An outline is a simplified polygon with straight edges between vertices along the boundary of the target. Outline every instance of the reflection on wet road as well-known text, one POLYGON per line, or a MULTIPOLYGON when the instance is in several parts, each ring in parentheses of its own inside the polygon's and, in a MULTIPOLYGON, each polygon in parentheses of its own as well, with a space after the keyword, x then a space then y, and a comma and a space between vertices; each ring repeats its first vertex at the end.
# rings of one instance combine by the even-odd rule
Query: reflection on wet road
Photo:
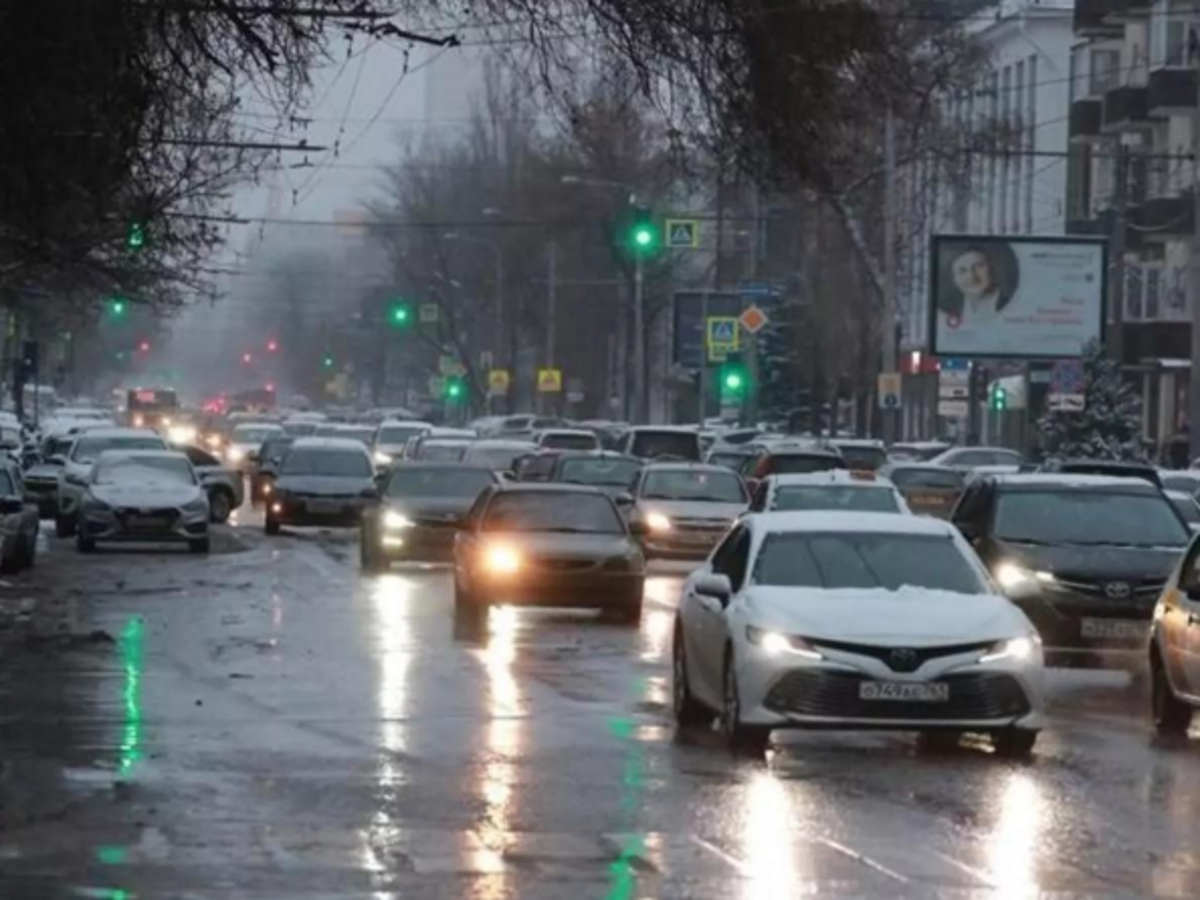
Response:
POLYGON ((1051 728, 1029 765, 1001 761, 982 743, 936 752, 904 734, 787 734, 767 763, 732 759, 713 732, 677 739, 670 715, 670 646, 680 571, 665 571, 648 581, 645 614, 636 631, 585 614, 493 609, 486 638, 466 640, 454 635, 449 572, 416 566, 369 578, 359 575, 352 534, 303 533, 269 541, 247 530, 244 550, 206 559, 105 553, 85 560, 57 543, 35 578, 15 585, 38 601, 31 630, 64 638, 31 642, 18 629, 0 636, 0 898, 143 897, 601 898, 976 897, 1200 897, 1199 827, 1193 812, 1200 797, 1200 739, 1171 747, 1152 737, 1144 697, 1120 675, 1053 673, 1051 728))

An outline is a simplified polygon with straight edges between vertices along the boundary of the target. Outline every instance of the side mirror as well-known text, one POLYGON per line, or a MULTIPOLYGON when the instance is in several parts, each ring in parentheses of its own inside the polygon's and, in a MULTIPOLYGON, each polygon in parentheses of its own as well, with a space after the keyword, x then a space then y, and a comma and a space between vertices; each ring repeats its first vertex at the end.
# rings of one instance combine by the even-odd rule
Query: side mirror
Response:
POLYGON ((503 470, 499 472, 501 479, 507 482, 514 482, 518 480, 516 474, 510 470, 503 470))
POLYGON ((622 492, 614 497, 614 500, 617 506, 623 508, 629 507, 634 505, 635 501, 634 497, 629 492, 622 492))
POLYGON ((24 502, 21 498, 11 497, 0 498, 0 514, 6 515, 20 514, 24 508, 24 502))
POLYGON ((704 574, 697 577, 693 584, 694 589, 697 594, 719 600, 723 604, 727 603, 732 595, 732 586, 728 576, 717 574, 704 574))

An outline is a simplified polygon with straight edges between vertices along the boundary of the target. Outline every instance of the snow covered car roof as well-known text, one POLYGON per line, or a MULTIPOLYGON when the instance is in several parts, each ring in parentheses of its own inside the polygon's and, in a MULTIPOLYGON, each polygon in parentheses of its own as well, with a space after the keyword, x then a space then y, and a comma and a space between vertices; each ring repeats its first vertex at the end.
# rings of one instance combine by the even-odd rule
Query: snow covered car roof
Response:
POLYGON ((854 470, 840 469, 812 473, 792 474, 776 474, 768 476, 771 483, 781 487, 786 486, 815 486, 838 485, 865 488, 895 489, 893 483, 885 477, 874 476, 870 473, 861 473, 854 470))
POLYGON ((1030 473, 1028 474, 1002 474, 991 476, 997 484, 1018 488, 1033 488, 1061 487, 1073 489, 1121 489, 1160 493, 1156 486, 1142 478, 1135 476, 1117 476, 1062 473, 1030 473))
POLYGON ((758 531, 764 533, 794 532, 799 533, 867 533, 906 534, 953 538, 958 534, 957 529, 948 522, 928 517, 900 515, 883 513, 812 511, 808 512, 768 512, 747 514, 743 519, 758 531))

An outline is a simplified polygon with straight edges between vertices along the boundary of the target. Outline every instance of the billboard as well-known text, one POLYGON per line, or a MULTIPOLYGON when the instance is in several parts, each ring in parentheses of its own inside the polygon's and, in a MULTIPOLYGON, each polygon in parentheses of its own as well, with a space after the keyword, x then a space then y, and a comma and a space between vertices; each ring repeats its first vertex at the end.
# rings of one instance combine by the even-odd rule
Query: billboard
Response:
POLYGON ((1107 242, 1101 238, 934 235, 931 242, 930 351, 937 355, 965 357, 1078 358, 1089 341, 1103 339, 1107 280, 1107 242))

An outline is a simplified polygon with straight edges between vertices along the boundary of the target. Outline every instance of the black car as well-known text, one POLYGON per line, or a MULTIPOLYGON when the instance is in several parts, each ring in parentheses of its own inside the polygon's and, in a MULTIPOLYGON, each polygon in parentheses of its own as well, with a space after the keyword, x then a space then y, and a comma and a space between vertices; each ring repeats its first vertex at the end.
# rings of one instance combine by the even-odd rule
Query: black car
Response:
POLYGON ((273 488, 272 483, 277 474, 282 460, 297 439, 295 436, 285 434, 269 438, 261 447, 250 473, 251 498, 252 502, 261 502, 273 488))
POLYGON ((455 615, 465 622, 481 623, 490 605, 502 604, 594 608, 611 611, 632 624, 640 620, 646 559, 611 497, 594 488, 573 485, 508 483, 490 487, 481 494, 459 532, 455 543, 455 615))
POLYGON ((272 486, 272 492, 266 506, 265 530, 268 535, 278 534, 281 525, 358 526, 363 509, 374 502, 377 494, 371 458, 363 444, 355 439, 314 438, 298 438, 285 456, 272 486))
POLYGON ((490 468, 465 466, 456 464, 411 462, 399 464, 389 471, 380 489, 380 504, 364 512, 360 534, 361 564, 364 571, 381 571, 394 561, 405 560, 431 561, 451 559, 458 528, 482 491, 501 480, 490 468))
POLYGON ((1040 471, 1049 473, 1066 474, 1100 475, 1114 477, 1140 478, 1162 489, 1164 486, 1157 469, 1148 464, 1142 463, 1108 460, 1071 460, 1051 460, 1041 467, 1040 471))
POLYGON ((968 485, 950 518, 976 550, 997 581, 1030 618, 1043 639, 1049 665, 1135 667, 1143 661, 1151 614, 1165 582, 1190 539, 1189 530, 1160 489, 1139 479, 1100 476, 1035 474, 982 476, 968 485))

